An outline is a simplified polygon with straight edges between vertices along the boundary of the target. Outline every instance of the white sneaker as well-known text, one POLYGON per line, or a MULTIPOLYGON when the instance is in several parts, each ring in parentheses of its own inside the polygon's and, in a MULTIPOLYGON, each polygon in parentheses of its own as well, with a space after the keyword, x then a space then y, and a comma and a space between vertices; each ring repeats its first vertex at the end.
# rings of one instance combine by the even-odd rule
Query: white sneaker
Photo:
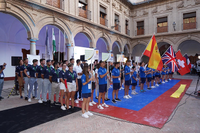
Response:
POLYGON ((105 103, 103 104, 101 105, 105 107, 110 107, 105 103))
POLYGON ((169 79, 170 81, 172 80, 170 79, 169 79))
POLYGON ((129 95, 126 95, 130 98, 133 98, 129 95))
POLYGON ((83 116, 81 117, 88 118, 90 117, 85 113, 81 115, 83 116))
MULTIPOLYGON (((69 110, 71 107, 72 106, 69 106, 69 110)), ((67 108, 66 104, 65 107, 66 108, 67 108)))
POLYGON ((165 83, 163 80, 162 83, 165 83))
POLYGON ((92 100, 92 104, 96 105, 97 104, 93 101, 92 100))
POLYGON ((129 99, 129 98, 126 94, 124 97, 125 99, 129 99))
POLYGON ((135 95, 135 91, 132 91, 131 94, 134 95, 135 95))
POLYGON ((138 93, 135 91, 134 92, 137 96, 138 93))
POLYGON ((83 101, 83 98, 80 98, 82 99, 78 99, 81 101, 83 101))
POLYGON ((164 82, 169 82, 167 80, 164 82))
POLYGON ((89 116, 93 116, 93 114, 92 113, 88 111, 88 112, 85 113, 89 116))
POLYGON ((155 88, 155 86, 151 86, 151 88, 155 88))
POLYGON ((38 100, 38 98, 36 97, 33 99, 38 100))
POLYGON ((159 86, 157 83, 156 86, 159 86))
POLYGON ((71 99, 72 98, 68 99, 71 100, 71 99))
POLYGON ((89 102, 89 106, 93 106, 92 102, 89 102))
POLYGON ((79 103, 79 101, 77 100, 75 100, 75 103, 79 103))
POLYGON ((39 103, 43 103, 43 101, 41 99, 37 102, 39 103))
POLYGON ((62 111, 63 110, 65 110, 67 109, 63 106, 61 106, 62 111))
POLYGON ((28 102, 31 102, 31 99, 29 97, 28 102))
POLYGON ((98 105, 97 108, 103 110, 104 108, 100 105, 98 105))

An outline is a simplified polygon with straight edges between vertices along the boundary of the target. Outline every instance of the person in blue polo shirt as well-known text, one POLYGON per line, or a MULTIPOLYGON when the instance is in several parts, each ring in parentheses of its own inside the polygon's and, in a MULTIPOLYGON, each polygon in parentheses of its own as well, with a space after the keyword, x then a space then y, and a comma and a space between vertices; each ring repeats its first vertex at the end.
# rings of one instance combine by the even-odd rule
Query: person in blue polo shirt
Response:
POLYGON ((38 61, 39 60, 35 59, 33 61, 33 65, 32 65, 26 69, 24 70, 27 74, 27 69, 30 73, 30 77, 29 81, 30 87, 28 93, 28 102, 31 102, 31 96, 33 89, 33 85, 34 87, 35 95, 37 98, 37 86, 36 73, 38 61))
POLYGON ((59 64, 60 63, 56 62, 52 65, 54 66, 54 70, 53 68, 50 75, 53 77, 50 78, 51 84, 52 82, 51 93, 51 103, 50 107, 54 107, 54 105, 60 105, 59 100, 60 85, 60 75, 59 77, 60 70, 57 68, 59 68, 59 64), (56 101, 54 101, 54 95, 56 92, 56 101))
POLYGON ((51 60, 47 60, 46 63, 47 66, 44 67, 44 93, 42 93, 43 102, 46 106, 47 102, 47 91, 48 93, 48 99, 50 103, 51 91, 51 85, 52 85, 50 81, 51 76, 51 72, 53 68, 51 66, 51 60))
POLYGON ((0 100, 3 99, 4 99, 1 95, 3 89, 4 79, 4 72, 3 71, 6 67, 6 63, 2 64, 4 65, 0 65, 0 100))
POLYGON ((146 63, 142 62, 140 64, 140 75, 141 81, 140 90, 141 92, 145 92, 144 88, 144 84, 146 81, 146 77, 145 73, 146 73, 144 66, 145 64, 146 63))
POLYGON ((160 83, 161 85, 160 80, 161 76, 160 75, 160 71, 156 70, 155 71, 155 82, 156 80, 155 86, 159 86, 160 83))
POLYGON ((137 75, 136 68, 134 65, 132 68, 133 72, 131 77, 132 85, 132 93, 130 93, 134 95, 138 94, 135 89, 135 88, 137 85, 137 75))
POLYGON ((152 79, 152 69, 147 66, 146 68, 146 72, 147 84, 147 89, 149 89, 150 90, 151 89, 150 84, 150 83, 152 79))
POLYGON ((114 69, 112 71, 113 85, 112 100, 113 103, 116 103, 116 101, 121 101, 118 97, 118 92, 120 88, 120 84, 121 74, 119 69, 118 69, 120 65, 120 63, 119 62, 115 62, 114 65, 114 69), (115 99, 115 95, 116 93, 116 97, 115 99))
POLYGON ((26 58, 22 61, 24 61, 24 65, 22 67, 23 73, 24 71, 23 76, 24 88, 24 92, 25 100, 28 100, 28 87, 30 79, 30 75, 29 77, 30 73, 28 68, 32 65, 29 65, 28 62, 28 58, 26 58))
POLYGON ((66 106, 67 104, 67 109, 69 109, 69 101, 70 97, 71 99, 72 110, 74 107, 74 102, 75 94, 78 90, 78 85, 77 74, 74 70, 73 72, 73 65, 74 64, 70 63, 68 65, 69 70, 67 72, 66 70, 65 77, 64 75, 66 81, 64 82, 67 82, 67 89, 66 87, 67 91, 67 101, 66 106))
POLYGON ((155 78, 155 69, 152 69, 152 77, 151 84, 151 88, 155 88, 154 84, 155 78))
POLYGON ((109 72, 110 71, 106 70, 105 65, 106 65, 104 61, 100 61, 100 68, 98 69, 99 81, 99 93, 98 100, 98 104, 97 108, 101 109, 105 109, 101 106, 108 107, 109 107, 105 102, 105 94, 107 91, 107 80, 109 72), (102 105, 100 105, 101 97, 102 99, 102 105))
POLYGON ((125 86, 124 93, 125 91, 124 96, 124 98, 127 99, 132 98, 129 94, 129 88, 131 84, 131 72, 130 68, 131 62, 132 61, 128 60, 127 59, 126 64, 124 68, 125 82, 125 86))
POLYGON ((172 80, 173 74, 173 72, 171 68, 169 71, 169 80, 172 80))
POLYGON ((44 103, 42 101, 41 94, 45 93, 44 92, 44 79, 45 65, 45 59, 40 59, 40 66, 37 67, 36 74, 38 85, 38 90, 37 95, 38 103, 44 103))
POLYGON ((164 65, 162 69, 162 73, 161 71, 162 77, 162 83, 165 83, 164 79, 166 74, 166 65, 164 65))
POLYGON ((82 95, 83 99, 82 108, 82 117, 87 118, 89 118, 89 116, 93 116, 93 115, 89 110, 89 104, 92 90, 91 86, 91 82, 94 78, 93 74, 93 70, 91 70, 91 73, 92 75, 89 74, 88 68, 88 64, 86 63, 85 62, 83 69, 83 74, 81 78, 82 84, 82 95), (85 110, 86 108, 86 112, 85 110))
POLYGON ((165 82, 168 82, 169 76, 169 68, 166 64, 166 71, 165 82))
POLYGON ((21 58, 19 61, 19 66, 16 67, 16 71, 15 71, 17 78, 19 86, 19 88, 20 98, 23 99, 22 93, 23 81, 23 69, 22 71, 23 67, 22 69, 23 65, 23 61, 21 58))

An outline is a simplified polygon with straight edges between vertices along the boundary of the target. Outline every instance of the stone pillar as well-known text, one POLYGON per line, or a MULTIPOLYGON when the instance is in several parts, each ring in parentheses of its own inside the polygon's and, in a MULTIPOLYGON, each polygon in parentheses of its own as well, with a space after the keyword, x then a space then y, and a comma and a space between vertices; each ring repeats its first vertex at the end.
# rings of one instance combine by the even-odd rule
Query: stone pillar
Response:
POLYGON ((133 60, 131 59, 132 57, 132 53, 127 54, 129 55, 129 60, 133 60))
POLYGON ((30 44, 30 54, 32 55, 36 55, 36 41, 39 40, 35 38, 31 38, 30 40, 29 38, 30 44))
POLYGON ((74 58, 74 46, 73 45, 75 44, 70 45, 72 44, 68 44, 67 47, 67 52, 68 56, 67 57, 68 61, 72 58, 74 58))

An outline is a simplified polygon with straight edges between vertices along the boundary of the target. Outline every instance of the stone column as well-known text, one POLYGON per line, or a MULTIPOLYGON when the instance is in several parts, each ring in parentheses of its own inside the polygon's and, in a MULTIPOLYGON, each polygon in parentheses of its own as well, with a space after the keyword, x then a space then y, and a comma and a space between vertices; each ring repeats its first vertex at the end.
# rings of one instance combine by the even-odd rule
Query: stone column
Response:
POLYGON ((73 45, 75 44, 68 44, 67 47, 67 52, 68 56, 67 57, 68 61, 72 58, 74 58, 74 46, 73 45))
POLYGON ((132 53, 127 54, 129 55, 129 60, 133 60, 130 58, 132 57, 132 53))
POLYGON ((30 54, 32 55, 36 55, 36 41, 39 40, 35 38, 31 38, 30 40, 29 38, 30 44, 30 54))

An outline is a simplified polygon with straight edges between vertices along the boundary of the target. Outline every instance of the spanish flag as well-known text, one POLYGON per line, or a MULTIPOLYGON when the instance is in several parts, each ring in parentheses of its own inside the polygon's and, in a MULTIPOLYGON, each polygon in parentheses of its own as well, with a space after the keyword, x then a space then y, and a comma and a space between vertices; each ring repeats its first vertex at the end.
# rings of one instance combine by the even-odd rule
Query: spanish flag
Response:
POLYGON ((151 68, 161 71, 163 67, 163 64, 159 51, 155 37, 155 35, 153 35, 147 47, 146 48, 146 49, 143 54, 144 55, 149 57, 149 60, 148 67, 151 68))

